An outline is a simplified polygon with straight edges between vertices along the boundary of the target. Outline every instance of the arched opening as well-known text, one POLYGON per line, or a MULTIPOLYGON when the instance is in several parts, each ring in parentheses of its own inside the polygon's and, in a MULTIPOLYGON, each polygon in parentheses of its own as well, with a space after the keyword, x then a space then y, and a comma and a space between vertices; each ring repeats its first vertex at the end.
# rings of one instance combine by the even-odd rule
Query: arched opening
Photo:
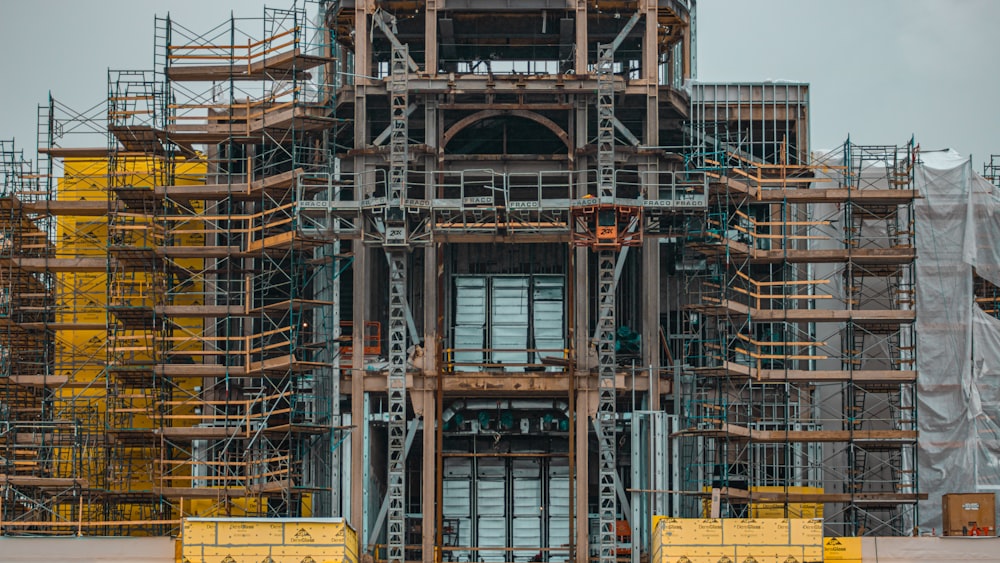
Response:
POLYGON ((462 155, 475 154, 504 155, 537 154, 565 154, 568 144, 568 135, 560 126, 550 119, 532 112, 519 110, 501 111, 487 110, 470 115, 460 120, 444 133, 445 153, 462 155))

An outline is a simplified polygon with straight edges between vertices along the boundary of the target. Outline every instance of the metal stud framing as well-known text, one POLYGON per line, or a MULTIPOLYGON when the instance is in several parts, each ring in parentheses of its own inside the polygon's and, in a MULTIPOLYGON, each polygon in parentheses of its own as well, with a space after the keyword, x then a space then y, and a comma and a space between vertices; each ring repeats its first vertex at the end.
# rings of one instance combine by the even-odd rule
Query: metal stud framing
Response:
POLYGON ((407 328, 406 313, 407 266, 405 217, 401 202, 405 196, 408 159, 408 134, 407 111, 408 99, 407 69, 408 50, 404 44, 393 47, 390 82, 391 116, 389 190, 386 217, 385 243, 390 263, 389 296, 388 356, 389 364, 387 387, 389 415, 388 426, 388 477, 387 554, 389 563, 402 563, 404 559, 405 535, 405 475, 406 395, 407 328))
MULTIPOLYGON (((598 379, 599 402, 596 424, 599 452, 599 487, 600 563, 614 563, 616 559, 616 533, 617 503, 615 486, 616 474, 616 415, 615 370, 616 363, 615 346, 615 270, 617 258, 615 249, 601 249, 598 256, 598 314, 597 347, 599 364, 598 379)), ((615 197, 614 150, 614 100, 613 45, 598 44, 598 166, 600 198, 602 202, 613 202, 615 197)))

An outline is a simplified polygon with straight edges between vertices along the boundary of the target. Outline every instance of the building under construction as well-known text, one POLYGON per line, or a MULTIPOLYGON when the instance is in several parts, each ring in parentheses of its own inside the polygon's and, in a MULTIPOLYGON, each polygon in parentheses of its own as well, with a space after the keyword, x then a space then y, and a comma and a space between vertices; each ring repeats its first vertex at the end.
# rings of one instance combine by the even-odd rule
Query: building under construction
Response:
MULTIPOLYGON (((815 150, 809 144, 809 87, 798 83, 697 83, 694 0, 511 0, 503 2, 319 1, 208 25, 156 17, 154 69, 109 71, 106 101, 80 112, 51 99, 38 108, 38 162, 28 162, 11 142, 1 142, 0 355, 0 532, 6 535, 175 535, 188 516, 344 517, 358 533, 361 551, 383 561, 611 561, 649 557, 652 517, 822 518, 828 536, 914 535, 929 490, 918 479, 916 236, 919 152, 914 143, 815 150)), ((981 276, 975 291, 984 306, 1000 302, 995 286, 981 276)))

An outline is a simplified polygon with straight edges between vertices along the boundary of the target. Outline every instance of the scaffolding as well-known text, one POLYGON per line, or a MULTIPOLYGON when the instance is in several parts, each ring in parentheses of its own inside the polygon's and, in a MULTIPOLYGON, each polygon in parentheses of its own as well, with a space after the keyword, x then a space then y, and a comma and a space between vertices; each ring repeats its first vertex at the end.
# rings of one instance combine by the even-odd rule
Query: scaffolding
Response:
POLYGON ((700 229, 689 239, 687 249, 705 258, 703 271, 689 278, 690 290, 697 298, 686 307, 691 338, 687 354, 693 368, 684 395, 685 440, 692 463, 686 466, 688 492, 720 489, 723 514, 746 517, 760 513, 759 505, 784 507, 785 515, 820 512, 832 533, 906 535, 916 520, 916 432, 913 259, 913 168, 917 152, 912 142, 902 146, 861 146, 848 142, 839 150, 813 156, 807 164, 755 160, 734 146, 721 144, 725 160, 713 162, 712 173, 717 175, 712 206, 700 229))
POLYGON ((983 175, 985 179, 995 185, 1000 186, 1000 155, 990 155, 988 162, 984 162, 983 169, 983 175))
POLYGON ((37 173, 6 140, 3 145, 5 244, 5 319, 5 362, 5 446, 11 470, 4 472, 3 524, 7 533, 164 534, 176 529, 179 516, 192 514, 305 515, 332 511, 331 455, 336 413, 337 342, 324 336, 339 329, 335 285, 345 263, 331 234, 299 222, 296 201, 321 189, 299 176, 329 172, 333 160, 326 145, 334 90, 324 82, 324 66, 333 61, 313 5, 289 10, 265 10, 262 17, 232 20, 198 35, 168 18, 157 18, 155 71, 110 70, 106 102, 79 113, 52 99, 39 109, 37 173), (38 467, 25 482, 27 462, 15 456, 33 456, 38 467))
POLYGON ((52 206, 50 179, 24 158, 22 150, 15 147, 13 141, 0 141, 0 199, 3 211, 2 244, 3 284, 1 289, 3 333, 0 349, 2 356, 2 452, 3 466, 0 472, 0 521, 6 534, 41 534, 79 531, 83 525, 81 516, 90 503, 92 490, 86 476, 85 444, 83 423, 64 408, 60 398, 72 386, 72 378, 56 370, 60 344, 57 336, 60 329, 66 326, 57 306, 62 272, 72 268, 57 253, 54 235, 57 229, 58 206, 52 206))
MULTIPOLYGON (((324 81, 323 65, 333 62, 321 32, 310 24, 304 7, 287 10, 265 9, 263 18, 233 19, 204 33, 195 33, 167 17, 156 19, 157 71, 153 84, 163 86, 164 102, 155 105, 153 157, 158 151, 166 157, 165 175, 149 183, 143 193, 144 211, 152 210, 150 238, 156 245, 144 279, 156 280, 151 301, 152 360, 148 366, 158 393, 150 405, 158 433, 149 445, 160 450, 151 490, 181 513, 307 516, 317 506, 329 511, 331 488, 329 473, 335 397, 325 394, 331 387, 335 364, 331 346, 313 326, 335 316, 332 301, 317 293, 338 274, 338 259, 318 259, 317 250, 334 241, 302 227, 294 212, 298 198, 317 188, 300 189, 299 176, 329 171, 325 130, 335 124, 329 116, 333 90, 324 81)), ((128 207, 124 190, 116 195, 128 207)))
POLYGON ((481 6, 342 1, 299 4, 195 31, 168 16, 155 18, 153 70, 109 70, 105 100, 79 113, 52 99, 39 108, 38 164, 26 163, 10 142, 0 142, 3 309, 2 532, 8 533, 167 535, 184 516, 349 516, 366 551, 379 561, 480 559, 489 562, 641 560, 651 538, 651 516, 821 517, 832 534, 908 535, 917 519, 915 356, 914 146, 845 144, 832 152, 810 153, 808 86, 794 83, 680 85, 693 74, 693 4, 576 4, 575 9, 515 1, 486 14, 481 6), (481 24, 496 15, 504 30, 481 24))
POLYGON ((2 265, 0 277, 0 394, 0 492, 3 504, 0 508, 0 521, 42 520, 46 506, 37 497, 53 487, 49 478, 58 474, 58 459, 53 459, 54 445, 60 432, 51 421, 51 374, 48 368, 52 347, 47 324, 51 316, 51 294, 44 270, 38 267, 53 253, 44 222, 36 222, 24 208, 37 200, 38 184, 33 165, 24 159, 23 151, 16 147, 13 140, 0 140, 0 261, 2 265))

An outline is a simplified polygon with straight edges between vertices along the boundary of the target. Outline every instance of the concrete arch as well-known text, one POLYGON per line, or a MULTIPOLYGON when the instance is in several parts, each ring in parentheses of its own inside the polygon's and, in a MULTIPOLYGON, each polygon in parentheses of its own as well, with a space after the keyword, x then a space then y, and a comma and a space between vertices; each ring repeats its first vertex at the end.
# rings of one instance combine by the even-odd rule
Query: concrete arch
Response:
POLYGON ((460 132, 474 123, 496 117, 510 116, 519 117, 533 121, 552 131, 564 144, 569 150, 569 135, 560 126, 550 119, 532 111, 522 110, 482 110, 461 119, 449 128, 444 134, 443 138, 442 149, 446 149, 449 142, 460 132))

